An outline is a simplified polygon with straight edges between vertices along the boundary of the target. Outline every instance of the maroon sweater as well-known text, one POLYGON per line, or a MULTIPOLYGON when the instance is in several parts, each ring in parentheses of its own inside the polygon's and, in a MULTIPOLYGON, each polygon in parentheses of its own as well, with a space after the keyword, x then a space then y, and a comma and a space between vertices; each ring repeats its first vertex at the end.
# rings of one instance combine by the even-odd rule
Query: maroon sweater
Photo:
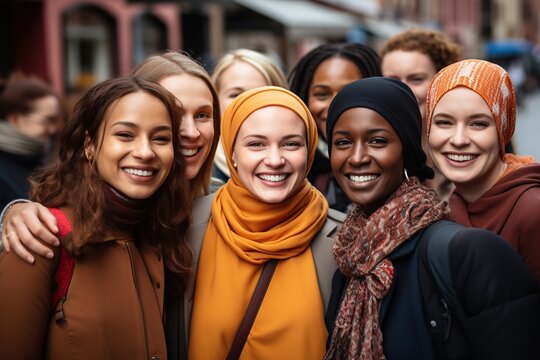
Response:
POLYGON ((496 233, 508 241, 520 254, 529 268, 540 283, 540 164, 536 163, 524 166, 502 177, 496 184, 473 203, 467 203, 457 192, 450 198, 451 219, 466 226, 483 228, 496 233))

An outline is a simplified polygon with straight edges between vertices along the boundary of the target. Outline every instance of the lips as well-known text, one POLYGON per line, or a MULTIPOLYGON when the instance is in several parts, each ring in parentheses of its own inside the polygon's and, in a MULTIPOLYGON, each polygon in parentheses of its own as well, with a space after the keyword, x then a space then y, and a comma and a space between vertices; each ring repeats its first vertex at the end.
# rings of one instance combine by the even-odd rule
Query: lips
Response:
POLYGON ((347 177, 352 181, 356 183, 363 183, 374 180, 375 179, 379 177, 379 175, 370 174, 368 175, 353 175, 347 175, 347 177))
POLYGON ((200 148, 182 148, 181 151, 184 157, 190 157, 194 156, 199 152, 200 148))
POLYGON ((284 180, 289 176, 286 174, 258 174, 257 176, 261 179, 266 181, 273 182, 279 182, 284 180))
POLYGON ((155 171, 153 170, 147 170, 131 168, 122 168, 124 169, 122 170, 131 175, 134 175, 144 177, 150 177, 154 175, 155 171))
POLYGON ((478 155, 470 154, 450 154, 448 153, 444 155, 450 160, 458 162, 464 162, 469 161, 474 159, 479 156, 478 155))

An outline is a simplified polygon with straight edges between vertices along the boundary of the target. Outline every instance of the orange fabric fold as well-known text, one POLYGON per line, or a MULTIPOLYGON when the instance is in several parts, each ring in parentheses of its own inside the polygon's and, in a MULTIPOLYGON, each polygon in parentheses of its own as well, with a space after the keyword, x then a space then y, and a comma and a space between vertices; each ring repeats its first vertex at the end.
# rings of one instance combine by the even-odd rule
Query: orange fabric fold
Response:
POLYGON ((297 96, 287 90, 276 87, 264 87, 247 91, 235 99, 227 109, 222 119, 222 141, 231 174, 230 180, 216 193, 212 208, 212 214, 202 248, 197 277, 190 340, 189 359, 222 359, 226 357, 239 324, 244 314, 261 272, 263 262, 274 258, 280 260, 242 353, 241 359, 270 359, 283 358, 308 359, 323 358, 327 333, 324 324, 324 310, 310 246, 311 241, 324 224, 328 209, 327 203, 323 196, 306 180, 300 190, 284 201, 276 204, 264 203, 252 195, 241 183, 232 164, 232 150, 237 132, 244 121, 250 114, 261 108, 274 105, 286 107, 299 115, 306 125, 308 156, 308 172, 316 150, 317 138, 316 125, 307 108, 297 96))
POLYGON ((530 165, 531 164, 536 163, 535 159, 531 156, 520 156, 513 154, 504 154, 503 162, 506 164, 506 168, 502 175, 499 178, 499 179, 524 166, 530 165))

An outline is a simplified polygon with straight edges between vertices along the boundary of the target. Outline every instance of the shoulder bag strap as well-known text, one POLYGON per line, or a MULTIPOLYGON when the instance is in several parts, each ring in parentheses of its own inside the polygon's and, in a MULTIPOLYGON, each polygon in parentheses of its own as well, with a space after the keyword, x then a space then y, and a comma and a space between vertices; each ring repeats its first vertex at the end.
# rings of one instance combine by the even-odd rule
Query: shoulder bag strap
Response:
POLYGON ((277 265, 277 259, 271 259, 264 264, 263 269, 251 299, 236 334, 227 357, 227 360, 234 360, 238 359, 242 351, 257 314, 261 305, 277 265))

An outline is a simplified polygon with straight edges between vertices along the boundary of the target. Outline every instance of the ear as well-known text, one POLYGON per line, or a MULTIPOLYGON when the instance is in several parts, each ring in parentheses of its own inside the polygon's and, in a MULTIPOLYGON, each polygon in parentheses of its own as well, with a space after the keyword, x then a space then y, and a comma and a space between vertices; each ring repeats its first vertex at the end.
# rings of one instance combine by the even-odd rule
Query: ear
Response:
POLYGON ((87 160, 92 161, 93 161, 95 152, 95 147, 90 138, 88 134, 86 134, 85 137, 84 151, 86 156, 87 160))
POLYGON ((233 163, 233 167, 236 168, 237 166, 237 157, 235 152, 233 150, 232 157, 233 163))

